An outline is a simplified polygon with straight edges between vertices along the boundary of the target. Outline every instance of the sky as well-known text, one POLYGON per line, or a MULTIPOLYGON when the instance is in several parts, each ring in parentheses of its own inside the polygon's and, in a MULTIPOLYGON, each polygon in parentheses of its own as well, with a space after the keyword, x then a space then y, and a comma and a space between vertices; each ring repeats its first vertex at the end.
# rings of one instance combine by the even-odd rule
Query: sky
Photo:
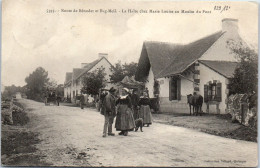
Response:
POLYGON ((225 18, 233 18, 238 19, 239 32, 242 38, 254 47, 258 47, 258 4, 250 2, 202 2, 160 1, 156 2, 148 1, 107 1, 99 0, 93 1, 75 0, 3 0, 2 5, 2 66, 1 83, 6 86, 12 85, 21 86, 25 85, 25 78, 39 66, 43 67, 49 73, 49 77, 55 80, 60 84, 64 83, 66 72, 71 72, 73 68, 79 68, 81 63, 87 63, 98 59, 98 53, 108 53, 108 60, 113 64, 119 61, 129 63, 133 61, 138 63, 142 47, 144 41, 156 41, 178 43, 186 44, 221 30, 221 20, 225 18), (200 10, 202 13, 150 13, 149 10, 194 11, 200 10), (91 9, 98 12, 91 13, 85 12, 61 12, 62 9, 67 10, 91 9), (99 12, 110 9, 115 9, 117 13, 109 13, 99 12), (219 6, 223 9, 228 10, 214 10, 215 6, 219 6), (138 13, 128 13, 128 9, 138 11, 138 13), (47 13, 47 10, 55 10, 55 13, 47 13), (143 13, 146 9, 149 13, 143 13))

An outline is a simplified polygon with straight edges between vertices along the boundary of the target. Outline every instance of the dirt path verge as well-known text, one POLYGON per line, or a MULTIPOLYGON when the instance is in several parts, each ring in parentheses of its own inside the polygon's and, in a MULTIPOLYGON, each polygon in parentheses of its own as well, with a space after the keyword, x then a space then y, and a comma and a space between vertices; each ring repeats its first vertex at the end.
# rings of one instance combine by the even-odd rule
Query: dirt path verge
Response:
MULTIPOLYGON (((1 141, 1 160, 2 166, 49 166, 50 164, 41 161, 42 157, 38 154, 37 153, 37 148, 34 146, 39 143, 40 143, 40 141, 38 137, 39 135, 38 133, 30 131, 30 130, 27 125, 30 120, 26 112, 26 108, 25 111, 15 111, 12 113, 13 119, 13 125, 2 125, 1 136, 2 134, 1 141)), ((24 109, 23 105, 17 102, 15 102, 15 104, 24 109)))
MULTIPOLYGON (((155 122, 149 127, 144 127, 142 132, 129 132, 128 137, 120 136, 113 126, 113 131, 117 135, 103 138, 102 134, 104 122, 104 116, 95 110, 87 108, 81 109, 77 107, 59 106, 46 106, 42 103, 24 99, 20 101, 27 105, 26 109, 31 109, 26 112, 30 120, 27 124, 22 127, 18 126, 21 132, 29 132, 36 133, 36 135, 23 135, 28 137, 39 138, 31 140, 33 145, 27 149, 27 153, 20 153, 21 157, 12 153, 12 156, 18 158, 15 162, 17 166, 29 166, 29 160, 34 159, 32 166, 45 166, 51 163, 50 166, 75 167, 106 166, 152 166, 189 167, 193 166, 200 167, 217 167, 221 166, 228 167, 255 167, 257 164, 257 143, 237 140, 211 135, 191 129, 168 125, 155 122), (29 155, 29 159, 25 158, 29 155)), ((17 128, 12 126, 13 129, 17 128)))
POLYGON ((238 123, 232 123, 231 121, 231 117, 229 114, 223 115, 213 115, 194 116, 179 114, 153 114, 154 121, 160 123, 188 128, 194 129, 203 132, 223 137, 248 141, 257 142, 257 130, 252 129, 248 127, 242 125, 238 123))

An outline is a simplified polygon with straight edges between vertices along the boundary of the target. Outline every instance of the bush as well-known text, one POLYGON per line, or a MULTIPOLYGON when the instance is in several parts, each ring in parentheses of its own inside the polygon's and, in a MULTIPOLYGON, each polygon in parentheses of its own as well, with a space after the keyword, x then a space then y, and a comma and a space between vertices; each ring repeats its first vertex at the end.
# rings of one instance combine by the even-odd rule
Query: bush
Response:
POLYGON ((229 43, 231 50, 236 56, 239 62, 238 65, 235 70, 233 78, 231 79, 230 88, 230 95, 238 93, 239 94, 243 94, 247 93, 248 94, 252 94, 257 93, 258 67, 258 55, 254 50, 244 46, 241 44, 235 44, 235 43, 231 41, 229 43))

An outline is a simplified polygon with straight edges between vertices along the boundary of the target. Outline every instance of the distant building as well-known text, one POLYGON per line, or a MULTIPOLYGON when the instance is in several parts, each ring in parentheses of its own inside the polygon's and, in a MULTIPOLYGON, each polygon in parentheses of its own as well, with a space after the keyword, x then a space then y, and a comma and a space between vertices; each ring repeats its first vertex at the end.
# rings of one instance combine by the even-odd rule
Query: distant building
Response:
POLYGON ((22 94, 19 92, 18 91, 15 95, 16 99, 21 99, 22 98, 22 94))
POLYGON ((155 90, 159 90, 160 107, 162 112, 166 112, 185 113, 189 112, 189 107, 187 103, 187 95, 196 92, 200 94, 204 97, 203 110, 205 112, 225 114, 227 106, 227 98, 229 91, 228 86, 230 77, 232 77, 237 64, 234 54, 231 51, 227 44, 230 40, 237 42, 241 42, 246 45, 239 35, 238 30, 238 19, 222 19, 222 30, 213 34, 193 42, 186 45, 158 42, 144 42, 141 53, 135 78, 140 81, 146 81, 145 86, 148 88, 150 97, 154 97, 155 90))
MULTIPOLYGON (((109 69, 114 66, 108 61, 107 57, 108 55, 103 53, 99 53, 99 58, 96 60, 90 63, 81 63, 81 68, 73 68, 73 71, 71 72, 67 72, 66 75, 64 85, 64 97, 66 98, 70 98, 73 103, 75 100, 76 95, 80 94, 81 92, 81 88, 83 87, 82 80, 83 76, 87 73, 95 70, 102 67, 106 69, 105 70, 106 76, 105 77, 109 82, 110 80, 109 74, 110 76, 112 73, 113 72, 109 69)), ((112 84, 108 83, 107 84, 106 88, 108 89, 108 88, 112 87, 112 84)))

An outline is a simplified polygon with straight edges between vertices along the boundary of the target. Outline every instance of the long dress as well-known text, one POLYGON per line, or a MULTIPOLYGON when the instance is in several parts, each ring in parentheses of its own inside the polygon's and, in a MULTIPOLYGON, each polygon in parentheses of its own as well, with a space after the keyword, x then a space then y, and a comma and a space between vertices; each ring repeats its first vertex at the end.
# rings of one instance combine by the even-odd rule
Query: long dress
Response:
POLYGON ((131 97, 132 104, 133 108, 133 115, 135 121, 137 119, 140 118, 139 113, 138 106, 139 100, 139 96, 137 94, 133 94, 131 97))
POLYGON ((131 107, 132 107, 131 100, 129 96, 119 98, 116 102, 117 106, 117 115, 115 125, 116 130, 119 131, 132 131, 135 127, 135 122, 133 116, 132 110, 131 107))
POLYGON ((140 118, 144 119, 143 120, 143 124, 152 124, 152 116, 150 108, 151 105, 150 100, 149 98, 140 98, 139 104, 140 108, 140 118))

